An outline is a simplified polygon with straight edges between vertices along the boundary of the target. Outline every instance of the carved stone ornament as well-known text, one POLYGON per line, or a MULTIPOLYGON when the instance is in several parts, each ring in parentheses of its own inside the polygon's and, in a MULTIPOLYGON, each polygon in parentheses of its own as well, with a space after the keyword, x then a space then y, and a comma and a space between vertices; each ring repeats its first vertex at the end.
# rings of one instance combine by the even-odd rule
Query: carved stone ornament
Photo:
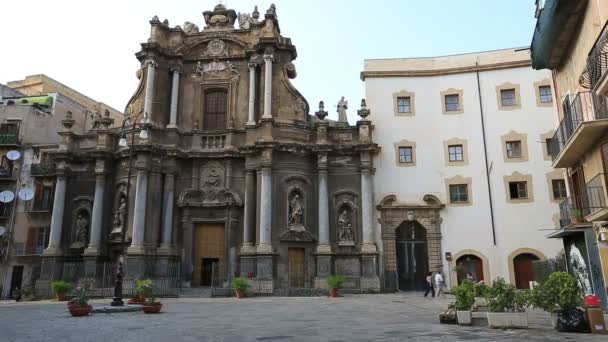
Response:
POLYGON ((216 188, 224 188, 224 167, 220 163, 216 162, 209 162, 201 169, 200 186, 201 190, 205 190, 204 191, 216 188))
POLYGON ((240 75, 238 69, 231 63, 229 61, 223 62, 215 60, 209 63, 204 63, 198 62, 193 77, 200 77, 204 75, 210 78, 229 78, 236 81, 240 75))
POLYGON ((199 31, 199 27, 195 24, 191 22, 187 21, 184 23, 184 27, 183 29, 185 33, 198 33, 199 31))
POLYGON ((220 56, 227 53, 225 44, 222 40, 218 39, 214 39, 208 43, 206 51, 205 50, 205 55, 212 56, 220 56))

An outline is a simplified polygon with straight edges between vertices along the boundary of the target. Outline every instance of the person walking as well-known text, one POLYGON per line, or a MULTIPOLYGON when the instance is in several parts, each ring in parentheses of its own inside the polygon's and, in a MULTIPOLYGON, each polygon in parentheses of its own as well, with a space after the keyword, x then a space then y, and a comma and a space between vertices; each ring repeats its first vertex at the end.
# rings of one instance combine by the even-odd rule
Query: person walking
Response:
POLYGON ((428 292, 432 292, 432 296, 434 299, 435 295, 435 289, 434 291, 432 272, 428 272, 428 273, 425 280, 426 280, 426 291, 424 295, 425 298, 430 293, 428 292))
POLYGON ((444 279, 441 273, 442 272, 437 272, 434 277, 434 281, 436 289, 436 295, 439 299, 439 297, 444 297, 444 290, 443 292, 444 284, 444 279))

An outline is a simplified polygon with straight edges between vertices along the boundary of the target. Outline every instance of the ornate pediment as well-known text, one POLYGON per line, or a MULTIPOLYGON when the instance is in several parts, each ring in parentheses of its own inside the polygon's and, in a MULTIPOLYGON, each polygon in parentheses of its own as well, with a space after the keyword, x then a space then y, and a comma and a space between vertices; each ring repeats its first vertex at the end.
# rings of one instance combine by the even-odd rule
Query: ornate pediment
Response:
POLYGON ((231 62, 227 61, 221 61, 215 60, 211 62, 207 62, 203 63, 199 61, 197 64, 195 71, 192 75, 193 78, 216 79, 225 79, 236 80, 239 78, 240 74, 238 70, 231 62))
POLYGON ((287 230, 279 236, 279 240, 283 242, 310 242, 312 243, 317 241, 315 237, 307 230, 287 230))

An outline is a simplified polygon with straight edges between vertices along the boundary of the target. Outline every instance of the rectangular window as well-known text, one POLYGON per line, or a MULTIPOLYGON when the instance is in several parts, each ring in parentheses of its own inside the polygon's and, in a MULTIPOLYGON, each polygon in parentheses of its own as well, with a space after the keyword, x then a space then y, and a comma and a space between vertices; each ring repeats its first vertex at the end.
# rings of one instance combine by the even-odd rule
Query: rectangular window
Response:
POLYGON ((521 141, 507 141, 506 144, 507 157, 510 158, 521 158, 521 141))
POLYGON ((448 148, 449 156, 449 160, 450 162, 463 161, 463 146, 461 145, 449 145, 448 148))
POLYGON ((410 107, 410 97, 397 97, 397 101, 398 113, 409 113, 411 112, 410 107))
POLYGON ((449 185, 450 197, 450 202, 453 203, 464 203, 468 202, 468 185, 466 184, 452 184, 454 185, 449 185))
POLYGON ((553 179, 552 182, 553 198, 556 200, 564 199, 568 196, 567 195, 565 180, 561 179, 553 179))
POLYGON ((502 106, 516 106, 515 89, 504 89, 500 91, 501 97, 501 102, 502 106))
POLYGON ((53 186, 49 184, 46 184, 41 181, 36 182, 35 196, 33 201, 32 206, 33 211, 50 211, 52 208, 53 197, 54 195, 53 190, 53 186))
POLYGON ((43 250, 48 246, 49 239, 50 229, 49 227, 40 227, 36 229, 36 239, 35 254, 42 254, 43 250))
POLYGON ((509 186, 510 198, 513 199, 524 199, 528 198, 527 189, 527 182, 525 181, 522 181, 518 182, 509 182, 509 186))
POLYGON ((546 85, 544 86, 539 86, 539 99, 541 103, 551 103, 552 101, 552 95, 551 86, 546 85))
POLYGON ((552 138, 549 138, 545 140, 547 155, 552 156, 552 138))
POLYGON ((399 147, 399 162, 402 163, 412 163, 413 161, 412 151, 412 147, 399 147))
POLYGON ((453 94, 449 95, 445 95, 445 107, 446 111, 458 111, 459 109, 459 95, 457 94, 453 94))

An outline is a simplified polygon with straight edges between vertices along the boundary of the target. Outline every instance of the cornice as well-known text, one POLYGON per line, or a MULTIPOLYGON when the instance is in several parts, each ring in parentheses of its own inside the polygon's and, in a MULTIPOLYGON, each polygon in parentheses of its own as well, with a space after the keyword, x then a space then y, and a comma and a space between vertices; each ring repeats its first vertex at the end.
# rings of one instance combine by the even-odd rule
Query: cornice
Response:
POLYGON ((373 71, 365 71, 361 72, 360 77, 363 82, 367 78, 378 78, 401 77, 424 77, 448 75, 481 71, 488 71, 531 66, 531 60, 521 60, 519 61, 513 61, 489 64, 475 66, 475 65, 460 67, 440 69, 415 70, 373 71))

